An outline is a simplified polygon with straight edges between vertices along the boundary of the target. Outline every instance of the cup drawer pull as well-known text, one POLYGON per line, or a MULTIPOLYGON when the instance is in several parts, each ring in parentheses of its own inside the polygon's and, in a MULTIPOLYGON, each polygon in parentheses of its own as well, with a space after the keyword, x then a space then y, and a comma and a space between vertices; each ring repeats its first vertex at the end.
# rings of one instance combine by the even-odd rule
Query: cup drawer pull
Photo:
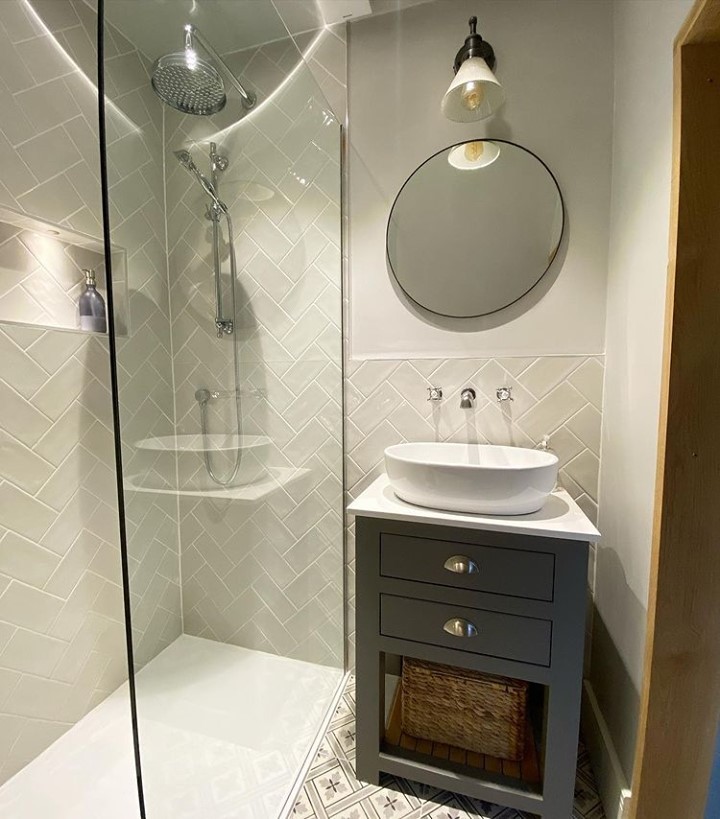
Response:
POLYGON ((446 560, 443 567, 448 571, 458 574, 470 574, 477 573, 479 570, 477 564, 469 557, 462 555, 453 555, 446 560))
POLYGON ((458 637, 475 637, 478 633, 477 627, 471 622, 463 618, 451 618, 443 626, 444 631, 453 636, 458 637))

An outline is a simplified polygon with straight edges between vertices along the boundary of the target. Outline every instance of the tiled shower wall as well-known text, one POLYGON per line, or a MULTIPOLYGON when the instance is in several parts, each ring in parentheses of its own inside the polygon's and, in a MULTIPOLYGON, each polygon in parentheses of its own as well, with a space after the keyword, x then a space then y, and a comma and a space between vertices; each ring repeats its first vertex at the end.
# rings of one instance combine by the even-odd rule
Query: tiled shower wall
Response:
MULTIPOLYGON (((177 423, 179 433, 199 433, 200 415, 194 392, 203 387, 224 393, 211 407, 210 431, 234 432, 235 422, 232 338, 218 339, 215 334, 213 279, 209 224, 204 217, 206 198, 173 155, 174 150, 190 148, 199 167, 206 173, 210 140, 231 160, 220 181, 220 195, 228 202, 235 227, 238 270, 237 336, 239 347, 243 434, 269 438, 271 479, 261 491, 231 490, 206 497, 183 494, 180 507, 185 632, 319 663, 343 664, 342 516, 342 445, 340 297, 340 126, 290 39, 226 57, 231 66, 266 100, 261 108, 237 123, 237 100, 214 118, 185 117, 166 111, 166 138, 169 248, 177 423)), ((219 473, 227 475, 233 464, 212 456, 219 473)), ((336 33, 322 35, 344 45, 336 33)))
MULTIPOLYGON (((47 269, 35 268, 22 287, 13 287, 18 278, 17 245, 0 247, 2 292, 13 294, 4 303, 0 334, 0 765, 0 784, 32 759, 124 680, 126 673, 107 342, 104 338, 32 325, 33 321, 59 322, 48 311, 28 315, 39 304, 48 307, 47 269)), ((0 202, 1 206, 77 231, 102 243, 96 93, 88 78, 95 78, 95 14, 82 0, 4 0, 0 5, 0 94, 4 113, 0 127, 0 202)), ((109 139, 116 145, 112 183, 120 185, 141 163, 142 132, 151 117, 145 112, 134 50, 121 36, 107 37, 109 85, 118 92, 122 107, 108 110, 109 139)), ((149 194, 143 187, 134 209, 114 212, 115 240, 127 250, 134 294, 131 330, 123 344, 134 344, 164 295, 150 261, 155 250, 146 231, 149 220, 159 231, 156 212, 142 212, 149 194)), ((175 609, 174 623, 180 620, 176 574, 148 595, 147 619, 137 618, 135 625, 149 657, 169 639, 171 617, 163 616, 161 627, 151 613, 158 605, 175 609), (174 586, 175 596, 159 593, 174 586)), ((134 520, 159 539, 173 537, 153 505, 136 510, 134 520)), ((125 395, 138 406, 135 415, 139 420, 148 384, 139 378, 125 395)), ((126 192, 140 187, 137 178, 125 182, 126 192)))
POLYGON ((107 157, 108 165, 111 238, 113 245, 123 248, 127 255, 128 335, 119 335, 117 349, 123 463, 134 659, 139 669, 183 632, 179 575, 178 508, 175 496, 136 491, 134 476, 139 472, 158 471, 137 448, 136 443, 151 437, 174 434, 174 405, 165 224, 165 197, 163 167, 163 106, 152 90, 150 80, 151 62, 115 29, 106 25, 106 78, 109 116, 107 157))
MULTIPOLYGON (((0 435, 2 439, 0 474, 0 783, 16 772, 119 684, 126 674, 113 460, 106 340, 76 333, 0 324, 0 435)), ((92 17, 83 3, 44 3, 42 19, 52 35, 21 0, 10 0, 0 5, 0 86, 5 114, 0 125, 0 200, 6 207, 97 236, 101 233, 96 100, 81 75, 59 48, 80 57, 86 41, 92 56, 92 17)), ((21 244, 14 235, 3 246, 4 319, 52 318, 36 310, 47 293, 43 269, 33 271, 39 281, 27 280, 25 289, 11 285, 22 278, 18 265, 21 244)))

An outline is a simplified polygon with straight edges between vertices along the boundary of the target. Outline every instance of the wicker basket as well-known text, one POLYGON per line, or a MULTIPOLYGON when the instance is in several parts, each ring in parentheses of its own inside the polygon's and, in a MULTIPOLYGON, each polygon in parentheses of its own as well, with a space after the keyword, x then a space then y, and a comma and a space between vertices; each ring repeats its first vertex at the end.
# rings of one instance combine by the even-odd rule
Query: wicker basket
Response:
POLYGON ((412 659, 404 658, 402 673, 402 731, 412 736, 499 758, 516 761, 522 760, 524 753, 528 682, 412 659))

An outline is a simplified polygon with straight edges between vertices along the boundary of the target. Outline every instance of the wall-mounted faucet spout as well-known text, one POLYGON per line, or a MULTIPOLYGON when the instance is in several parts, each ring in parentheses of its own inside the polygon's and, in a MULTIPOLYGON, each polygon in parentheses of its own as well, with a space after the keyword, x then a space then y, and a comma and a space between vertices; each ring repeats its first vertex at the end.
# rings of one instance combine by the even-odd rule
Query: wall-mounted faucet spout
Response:
POLYGON ((461 409, 470 409, 474 407, 476 398, 476 393, 474 389, 470 387, 464 389, 461 393, 461 397, 460 406, 461 409))

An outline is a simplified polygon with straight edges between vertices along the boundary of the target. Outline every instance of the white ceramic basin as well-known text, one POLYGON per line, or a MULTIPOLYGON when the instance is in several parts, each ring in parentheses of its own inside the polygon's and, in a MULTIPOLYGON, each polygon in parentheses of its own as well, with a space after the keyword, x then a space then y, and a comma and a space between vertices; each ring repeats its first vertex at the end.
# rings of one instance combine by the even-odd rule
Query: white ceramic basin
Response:
POLYGON ((451 511, 501 515, 520 515, 539 511, 556 485, 559 458, 552 452, 518 447, 452 443, 406 443, 388 447, 385 451, 385 465, 392 489, 400 499, 421 506, 451 511))

